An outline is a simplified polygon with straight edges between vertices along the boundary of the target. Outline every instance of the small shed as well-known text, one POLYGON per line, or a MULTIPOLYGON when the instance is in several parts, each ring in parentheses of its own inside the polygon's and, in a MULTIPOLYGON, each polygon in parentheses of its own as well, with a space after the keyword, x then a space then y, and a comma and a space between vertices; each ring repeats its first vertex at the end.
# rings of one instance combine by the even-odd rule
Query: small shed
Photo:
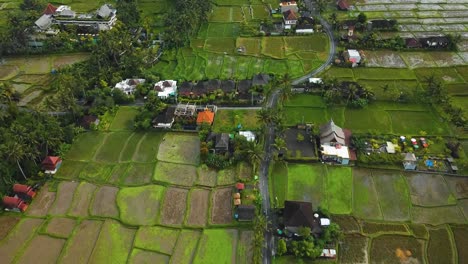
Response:
POLYGON ((61 158, 56 156, 47 156, 42 162, 42 167, 45 171, 46 173, 55 174, 56 172, 59 168, 62 162, 61 158))
POLYGON ((404 158, 403 165, 405 170, 415 170, 417 166, 417 160, 414 154, 415 153, 406 153, 404 158))
POLYGON ((309 78, 309 82, 310 84, 314 84, 318 85, 323 84, 322 78, 309 78))
POLYGON ((6 196, 4 197, 3 198, 3 204, 6 208, 11 209, 18 209, 22 212, 24 212, 28 207, 28 206, 24 201, 17 197, 12 197, 6 196))
POLYGON ((233 199, 240 199, 241 197, 240 193, 236 192, 238 193, 235 193, 233 197, 235 198, 233 199))
POLYGON ((36 195, 36 193, 31 186, 29 186, 21 184, 14 184, 13 187, 13 192, 18 195, 23 195, 28 197, 26 198, 34 198, 36 195))
POLYGON ((229 151, 229 134, 226 133, 216 134, 215 149, 217 153, 224 153, 229 151))
POLYGON ((247 141, 251 142, 255 141, 255 134, 251 131, 239 131, 239 135, 244 136, 247 140, 247 141))
POLYGON ((330 258, 336 258, 337 254, 336 255, 336 250, 334 249, 326 249, 326 248, 322 250, 322 254, 320 255, 321 257, 330 258))
POLYGON ((360 63, 361 59, 360 53, 356 50, 352 49, 348 49, 350 50, 347 50, 346 55, 347 60, 353 63, 353 64, 357 64, 360 63))
POLYGON ((251 221, 254 219, 255 215, 255 206, 251 205, 240 205, 237 207, 236 214, 236 219, 239 221, 251 221))
POLYGON ((244 183, 237 183, 236 185, 236 189, 240 191, 245 189, 245 187, 244 183))
POLYGON ((395 145, 391 142, 387 141, 386 144, 386 149, 387 153, 394 154, 395 152, 395 145))
POLYGON ((235 200, 234 198, 234 205, 236 206, 241 205, 241 199, 240 198, 236 198, 235 200))

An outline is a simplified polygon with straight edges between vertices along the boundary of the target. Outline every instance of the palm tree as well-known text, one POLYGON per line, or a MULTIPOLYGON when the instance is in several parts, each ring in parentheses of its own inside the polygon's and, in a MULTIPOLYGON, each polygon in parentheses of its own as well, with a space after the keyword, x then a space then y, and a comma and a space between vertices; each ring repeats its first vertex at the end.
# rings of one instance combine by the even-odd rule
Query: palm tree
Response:
POLYGON ((273 116, 273 112, 271 109, 265 108, 263 108, 257 112, 257 119, 261 122, 265 124, 269 124, 272 120, 273 116))
POLYGON ((16 163, 21 173, 25 180, 27 180, 27 178, 21 166, 20 162, 25 158, 26 158, 27 154, 26 150, 27 148, 26 144, 21 140, 19 138, 15 139, 12 138, 12 139, 5 142, 5 149, 7 154, 6 158, 10 161, 16 163))
POLYGON ((263 151, 262 146, 263 145, 252 142, 249 142, 248 148, 247 151, 247 155, 250 162, 253 167, 253 171, 256 171, 256 168, 259 164, 263 158, 263 151))

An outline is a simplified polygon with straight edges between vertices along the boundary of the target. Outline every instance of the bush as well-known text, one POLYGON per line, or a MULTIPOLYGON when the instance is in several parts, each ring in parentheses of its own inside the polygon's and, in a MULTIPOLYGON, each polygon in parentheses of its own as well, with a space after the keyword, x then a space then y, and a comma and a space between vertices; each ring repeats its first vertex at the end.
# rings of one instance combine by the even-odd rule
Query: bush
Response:
POLYGON ((223 157, 220 155, 212 154, 208 154, 208 155, 205 162, 207 166, 220 170, 226 168, 231 165, 231 163, 223 157))

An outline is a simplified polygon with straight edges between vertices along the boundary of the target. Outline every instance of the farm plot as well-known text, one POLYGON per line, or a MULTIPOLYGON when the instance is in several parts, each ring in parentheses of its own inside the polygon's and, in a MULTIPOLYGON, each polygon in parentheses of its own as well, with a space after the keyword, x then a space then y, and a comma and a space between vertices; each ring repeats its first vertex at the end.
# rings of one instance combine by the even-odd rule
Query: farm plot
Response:
POLYGON ((80 173, 79 178, 88 181, 95 183, 103 183, 107 182, 114 167, 114 165, 110 164, 106 165, 98 163, 88 163, 88 164, 80 173))
POLYGON ((309 94, 298 94, 293 96, 289 99, 289 100, 285 102, 285 106, 304 107, 311 107, 323 108, 327 107, 322 97, 320 96, 309 94))
POLYGON ((283 37, 265 37, 261 39, 263 40, 261 45, 262 49, 262 54, 276 59, 281 59, 285 58, 285 45, 283 37))
POLYGON ((412 221, 416 223, 436 225, 444 224, 449 223, 466 223, 466 220, 461 210, 458 206, 450 206, 427 208, 425 207, 413 206, 411 216, 412 214, 412 221))
POLYGON ((463 78, 459 75, 455 67, 449 67, 447 68, 421 68, 415 69, 413 70, 420 82, 425 83, 427 78, 433 76, 438 80, 442 81, 444 83, 462 83, 464 82, 463 78))
POLYGON ((328 209, 330 213, 337 214, 350 214, 352 210, 353 189, 349 187, 353 185, 353 177, 352 173, 351 168, 347 167, 328 167, 328 172, 326 178, 326 187, 327 193, 328 209))
POLYGON ((113 133, 109 133, 106 137, 100 148, 98 149, 96 154, 94 158, 95 161, 112 163, 119 162, 119 157, 120 159, 121 152, 125 145, 122 143, 127 141, 127 139, 133 134, 130 132, 115 132, 113 133))
POLYGON ((134 246, 138 248, 159 252, 165 254, 170 255, 172 254, 178 238, 180 233, 180 230, 163 227, 153 226, 154 227, 146 226, 142 226, 137 231, 135 239, 134 246))
POLYGON ((96 189, 96 186, 92 184, 85 182, 81 182, 74 194, 73 201, 69 210, 69 215, 77 217, 84 217, 88 216, 88 210, 93 194, 96 189))
POLYGON ((456 204, 456 199, 450 191, 442 175, 426 174, 418 173, 416 174, 407 174, 406 176, 410 187, 411 197, 412 203, 416 205, 423 206, 436 206, 451 205, 456 204))
POLYGON ((370 251, 370 259, 371 263, 400 263, 404 262, 409 263, 424 263, 424 259, 425 249, 423 242, 412 237, 405 236, 391 235, 384 235, 376 238, 372 239, 370 251))
POLYGON ((365 109, 359 109, 345 108, 345 122, 344 126, 352 130, 352 131, 365 133, 372 129, 383 133, 387 133, 392 130, 392 125, 390 117, 388 113, 382 109, 375 105, 371 105, 365 109))
POLYGON ((255 130, 259 127, 259 123, 257 117, 257 111, 253 110, 218 110, 216 114, 213 126, 213 131, 218 132, 231 132, 237 129, 239 123, 242 127, 242 129, 249 130, 255 130))
POLYGON ((204 49, 209 52, 219 53, 226 54, 234 54, 235 52, 235 39, 233 38, 207 38, 205 42, 204 49))
POLYGON ((174 188, 166 188, 164 200, 162 207, 160 220, 160 224, 165 225, 175 226, 179 226, 183 224, 186 209, 187 199, 188 190, 184 189, 174 188))
POLYGON ((411 71, 406 69, 390 68, 364 68, 353 68, 353 72, 356 79, 365 79, 388 80, 412 80, 416 79, 416 75, 411 71))
POLYGON ((247 180, 252 179, 253 174, 253 170, 252 165, 251 165, 247 162, 240 162, 238 165, 238 176, 240 179, 247 180))
POLYGON ((211 14, 209 20, 209 22, 240 22, 244 19, 243 18, 241 11, 241 7, 227 6, 214 6, 211 14))
POLYGON ((144 137, 139 141, 137 149, 133 156, 133 161, 140 162, 151 162, 156 161, 156 156, 158 153, 158 149, 165 135, 164 133, 158 132, 149 132, 144 135, 144 137))
POLYGON ((65 215, 70 207, 72 202, 74 193, 77 187, 78 187, 78 183, 76 182, 61 182, 58 187, 55 201, 52 207, 49 212, 50 215, 65 215))
POLYGON ((135 234, 135 230, 127 228, 123 226, 118 222, 114 220, 106 220, 103 225, 98 238, 94 249, 89 261, 91 263, 126 263, 128 257, 131 250, 132 242, 134 238, 135 234))
POLYGON ((165 264, 169 263, 170 257, 170 256, 150 251, 147 251, 136 248, 134 248, 130 256, 128 263, 165 263, 165 264))
POLYGON ((159 151, 157 155, 158 160, 169 162, 179 163, 186 164, 194 165, 198 165, 199 161, 200 145, 200 141, 198 136, 194 135, 178 133, 169 133, 164 136, 164 138, 159 147, 159 151))
POLYGON ((77 226, 73 235, 68 241, 65 249, 62 254, 61 258, 61 262, 66 263, 87 263, 92 253, 99 235, 101 228, 103 225, 103 221, 88 220, 84 220, 77 226))
POLYGON ((37 229, 43 224, 44 220, 40 219, 25 218, 22 219, 2 242, 0 245, 0 254, 2 257, 2 261, 6 263, 12 263, 15 256, 27 243, 34 235, 37 229))
POLYGON ((399 53, 391 51, 365 51, 366 55, 366 66, 368 67, 401 68, 406 68, 407 66, 404 61, 400 56, 399 53))
POLYGON ((430 134, 434 135, 445 135, 449 134, 449 129, 446 123, 442 121, 438 118, 437 114, 429 110, 424 112, 414 111, 393 111, 386 111, 390 117, 393 133, 412 134, 416 134, 421 130, 425 131, 430 134))
POLYGON ((213 169, 211 169, 205 165, 201 166, 197 168, 197 173, 198 177, 196 183, 197 185, 204 186, 213 187, 216 185, 217 179, 217 171, 213 169))
POLYGON ((8 234, 20 220, 20 218, 16 216, 0 216, 0 241, 4 239, 8 234))
POLYGON ((132 163, 121 163, 114 165, 113 169, 108 178, 108 183, 114 184, 116 185, 121 183, 125 177, 132 163))
POLYGON ((351 216, 339 215, 332 215, 331 220, 337 223, 343 231, 345 234, 352 233, 360 233, 361 231, 361 227, 355 218, 351 216))
POLYGON ((108 217, 115 218, 119 216, 119 212, 116 203, 116 199, 119 189, 115 187, 106 186, 102 186, 96 191, 94 196, 92 205, 90 208, 90 214, 94 216, 108 217))
POLYGON ((121 174, 120 176, 120 180, 121 184, 129 186, 139 185, 143 185, 151 182, 155 168, 154 164, 152 163, 132 163, 127 169, 125 174, 121 174))
POLYGON ((237 250, 236 263, 241 264, 246 264, 251 263, 251 262, 253 258, 253 244, 254 236, 253 231, 241 231, 239 236, 239 240, 237 243, 237 250))
POLYGON ((429 230, 429 240, 427 250, 427 256, 429 263, 442 263, 447 261, 450 262, 455 263, 453 251, 453 247, 448 230, 444 227, 442 228, 429 230))
POLYGON ((458 262, 461 263, 467 263, 468 259, 468 251, 466 250, 466 246, 468 242, 468 228, 465 226, 452 226, 451 228, 455 242, 457 251, 458 258, 458 262))
POLYGON ((286 125, 291 126, 296 125, 302 122, 316 124, 321 124, 326 122, 326 113, 327 115, 326 109, 322 108, 306 107, 285 107, 286 125))
POLYGON ((38 259, 42 263, 55 263, 57 260, 64 245, 66 240, 49 237, 49 236, 40 235, 35 237, 30 241, 28 246, 25 250, 22 256, 18 259, 16 263, 37 263, 38 259))
POLYGON ((87 164, 86 162, 73 161, 69 160, 63 160, 60 168, 55 176, 57 178, 69 180, 76 179, 79 177, 80 172, 84 169, 87 164))
POLYGON ((289 180, 288 173, 288 169, 286 165, 281 163, 274 163, 272 171, 269 177, 270 200, 272 204, 277 203, 276 206, 281 208, 284 204, 284 201, 288 199, 287 195, 288 195, 288 185, 289 180))
POLYGON ((363 221, 361 224, 362 232, 362 233, 370 235, 377 234, 382 234, 386 233, 391 234, 396 234, 396 233, 404 235, 409 235, 408 229, 402 224, 384 223, 380 223, 363 221))
POLYGON ((382 213, 378 202, 378 198, 377 193, 375 189, 372 176, 371 171, 363 169, 353 169, 353 214, 358 217, 368 219, 382 219, 382 213))
POLYGON ((179 164, 164 162, 157 162, 155 172, 153 178, 156 182, 163 182, 177 185, 186 186, 193 186, 197 178, 197 168, 191 165, 179 164))
POLYGON ((369 242, 369 238, 356 234, 352 234, 344 236, 344 242, 342 247, 340 247, 338 259, 339 263, 348 264, 363 263, 367 263, 368 259, 368 254, 367 249, 369 242))
POLYGON ((47 233, 56 236, 65 238, 69 237, 73 230, 76 224, 76 220, 69 218, 52 218, 48 223, 46 230, 47 233))
POLYGON ((306 51, 311 51, 319 53, 322 52, 326 52, 328 48, 327 36, 324 34, 315 34, 308 36, 302 36, 286 37, 284 38, 285 44, 285 49, 286 53, 292 53, 306 51))
POLYGON ((236 249, 238 237, 238 231, 230 229, 205 229, 202 234, 194 260, 193 264, 202 263, 211 263, 215 264, 220 263, 236 263, 236 249))
POLYGON ((458 200, 458 203, 457 203, 459 207, 462 211, 462 212, 465 216, 468 222, 468 199, 464 199, 462 200, 458 200))
MULTIPOLYGON (((42 187, 40 191, 31 204, 28 208, 27 212, 27 215, 36 216, 40 216, 38 217, 44 216, 46 215, 49 209, 54 202, 56 196, 56 192, 49 192, 48 189, 48 185, 46 185, 42 187)), ((0 227, 1 225, 1 219, 0 221, 0 227)), ((0 236, 0 241, 1 239, 1 234, 0 236)))
POLYGON ((134 154, 139 145, 140 140, 141 141, 145 134, 141 132, 135 132, 127 139, 123 145, 123 148, 119 156, 119 162, 131 161, 134 154))
POLYGON ((207 222, 207 218, 209 201, 210 191, 203 189, 192 189, 189 194, 189 208, 188 210, 185 224, 189 226, 201 227, 205 226, 207 222))
POLYGON ((193 230, 182 230, 177 241, 177 243, 174 249, 173 254, 170 261, 171 264, 188 263, 192 263, 195 252, 201 235, 201 232, 193 230))
POLYGON ((435 67, 435 63, 430 55, 430 53, 424 52, 403 52, 399 54, 406 63, 407 64, 409 68, 435 67))
POLYGON ((67 159, 81 161, 88 161, 93 159, 95 153, 98 148, 102 143, 104 139, 107 134, 103 133, 95 132, 86 132, 78 136, 71 148, 67 153, 65 158, 67 159))
POLYGON ((246 38, 240 37, 236 39, 236 48, 241 47, 245 48, 243 54, 253 56, 260 56, 261 54, 261 38, 246 38))
MULTIPOLYGON (((327 205, 327 198, 324 186, 324 181, 326 181, 325 174, 325 166, 314 166, 302 164, 288 164, 287 181, 287 200, 293 200, 306 201, 311 202, 315 209, 319 206, 326 207, 327 205)), ((281 207, 284 204, 280 203, 281 207)))
POLYGON ((211 224, 227 224, 233 222, 232 209, 232 188, 221 188, 223 189, 218 189, 212 192, 211 203, 211 224))
POLYGON ((119 209, 122 222, 131 225, 156 225, 159 212, 160 202, 164 191, 164 187, 155 185, 148 185, 150 186, 122 188, 117 195, 117 205, 119 209))
POLYGON ((425 225, 421 224, 407 224, 408 228, 415 237, 419 239, 428 239, 429 235, 428 231, 425 225))
POLYGON ((237 172, 235 167, 230 167, 232 168, 225 169, 218 172, 217 185, 221 186, 225 185, 229 185, 235 183, 237 180, 237 172))
POLYGON ((410 195, 407 184, 404 178, 398 174, 391 174, 385 171, 372 171, 374 183, 377 192, 381 210, 383 215, 383 219, 389 221, 407 221, 410 217, 410 205, 411 207, 410 195))

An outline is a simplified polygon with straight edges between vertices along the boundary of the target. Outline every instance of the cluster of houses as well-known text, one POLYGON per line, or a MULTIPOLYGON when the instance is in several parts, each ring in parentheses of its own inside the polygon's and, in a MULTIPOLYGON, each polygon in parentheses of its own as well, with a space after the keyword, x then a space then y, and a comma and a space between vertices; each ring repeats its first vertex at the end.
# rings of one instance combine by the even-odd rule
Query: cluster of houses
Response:
POLYGON ((314 31, 313 27, 315 23, 312 17, 306 12, 300 13, 298 5, 296 1, 290 0, 284 0, 279 3, 278 8, 271 8, 271 16, 274 18, 281 19, 281 24, 280 28, 283 30, 295 30, 295 33, 304 34, 313 33, 314 31))
POLYGON ((49 3, 48 4, 41 17, 37 20, 35 22, 36 29, 38 33, 44 33, 47 35, 54 35, 58 33, 60 28, 66 26, 73 25, 86 32, 97 32, 111 29, 117 20, 116 14, 117 10, 112 7, 111 5, 107 4, 102 5, 99 9, 91 13, 79 13, 72 10, 70 6, 65 5, 61 5, 57 7, 49 3))

